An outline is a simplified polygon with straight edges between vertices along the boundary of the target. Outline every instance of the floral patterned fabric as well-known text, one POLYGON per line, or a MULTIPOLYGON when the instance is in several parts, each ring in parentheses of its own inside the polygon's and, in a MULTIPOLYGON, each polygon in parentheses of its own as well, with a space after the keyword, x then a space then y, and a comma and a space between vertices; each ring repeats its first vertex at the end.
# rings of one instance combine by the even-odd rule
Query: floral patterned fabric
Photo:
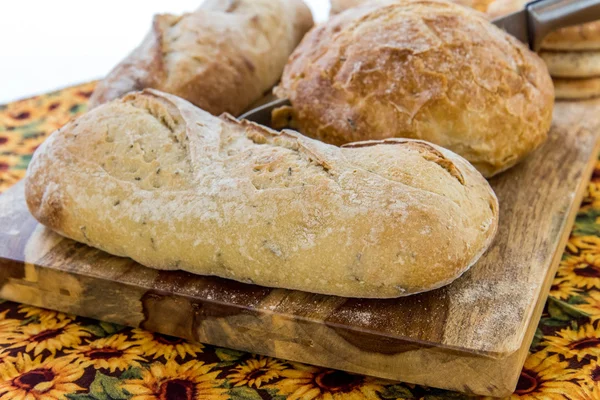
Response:
MULTIPOLYGON (((474 397, 295 363, 187 341, 172 337, 4 301, 0 303, 0 400, 40 400, 63 399, 79 400, 222 399, 273 400, 294 399, 342 400, 379 399, 470 399, 474 397)), ((599 161, 582 205, 523 370, 513 399, 600 399, 600 201, 600 165, 599 161)), ((32 154, 50 133, 86 110, 86 103, 95 86, 93 82, 48 94, 0 106, 0 193, 23 177, 32 154)))

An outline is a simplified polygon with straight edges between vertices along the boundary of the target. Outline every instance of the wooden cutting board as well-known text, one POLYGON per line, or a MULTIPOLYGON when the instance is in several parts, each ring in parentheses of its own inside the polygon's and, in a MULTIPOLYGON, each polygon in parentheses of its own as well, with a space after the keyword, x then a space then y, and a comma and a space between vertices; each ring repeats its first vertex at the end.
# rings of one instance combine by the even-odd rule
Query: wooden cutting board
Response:
POLYGON ((506 396, 514 390, 548 292, 597 155, 600 132, 600 101, 557 103, 554 122, 548 142, 520 165, 491 181, 500 201, 501 216, 498 236, 491 248, 470 271, 454 283, 436 291, 394 300, 372 300, 350 299, 248 285, 222 279, 148 269, 128 259, 115 257, 59 236, 37 224, 26 209, 22 183, 0 196, 0 297, 11 300, 122 324, 141 327, 166 334, 271 356, 413 383, 483 395, 506 396))

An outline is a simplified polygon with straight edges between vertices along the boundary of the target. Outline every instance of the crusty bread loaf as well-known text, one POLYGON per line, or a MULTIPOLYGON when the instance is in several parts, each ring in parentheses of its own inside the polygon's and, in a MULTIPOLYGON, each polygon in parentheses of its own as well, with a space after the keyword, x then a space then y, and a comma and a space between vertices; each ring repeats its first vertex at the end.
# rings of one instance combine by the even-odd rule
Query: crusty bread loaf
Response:
POLYGON ((549 72, 552 77, 567 78, 581 78, 600 77, 600 51, 574 51, 570 52, 564 51, 543 51, 539 54, 548 67, 549 72))
POLYGON ((600 97, 600 77, 596 77, 592 78, 568 79, 555 78, 554 82, 556 93, 556 98, 563 100, 574 100, 587 99, 596 97, 600 97))
POLYGON ((227 112, 237 115, 264 95, 279 79, 288 57, 313 23, 310 11, 301 0, 221 0, 208 2, 195 12, 180 16, 168 15, 155 16, 152 28, 140 46, 110 72, 106 78, 99 83, 90 101, 91 107, 119 97, 131 91, 147 88, 153 88, 177 95, 216 115, 227 112))
POLYGON ((130 257, 147 266, 162 269, 178 269, 270 286, 352 297, 398 297, 439 287, 457 278, 482 255, 497 231, 498 205, 494 193, 481 175, 465 161, 451 152, 422 141, 398 140, 356 143, 342 149, 287 131, 279 133, 246 121, 239 122, 228 116, 214 117, 179 98, 148 89, 98 107, 52 134, 34 155, 26 180, 26 196, 29 209, 37 220, 65 236, 117 255, 130 257))
POLYGON ((280 84, 275 91, 277 96, 290 99, 293 107, 277 111, 274 121, 288 120, 304 134, 336 145, 359 140, 404 137, 427 140, 462 155, 488 178, 516 164, 545 140, 551 123, 554 97, 551 79, 542 60, 514 38, 491 24, 479 13, 451 3, 435 0, 394 0, 376 2, 347 10, 309 32, 290 58, 280 84))

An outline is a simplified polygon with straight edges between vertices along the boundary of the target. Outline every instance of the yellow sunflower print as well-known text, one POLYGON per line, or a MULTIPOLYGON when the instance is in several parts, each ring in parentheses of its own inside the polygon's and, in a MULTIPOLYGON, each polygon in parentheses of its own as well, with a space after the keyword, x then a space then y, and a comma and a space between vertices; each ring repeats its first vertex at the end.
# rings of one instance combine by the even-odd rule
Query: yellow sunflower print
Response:
POLYGON ((19 156, 14 155, 10 154, 4 154, 0 153, 0 172, 4 172, 15 168, 15 166, 19 165, 21 161, 21 157, 19 156))
POLYGON ((217 379, 220 370, 211 371, 215 364, 209 365, 196 361, 190 361, 182 365, 181 366, 173 358, 165 363, 153 363, 149 368, 143 370, 141 379, 125 380, 121 388, 132 395, 131 400, 164 400, 171 399, 194 400, 228 400, 227 390, 216 387, 223 383, 223 379, 217 379))
POLYGON ((582 304, 572 305, 572 307, 587 314, 593 323, 600 320, 600 292, 594 290, 587 293, 587 296, 584 297, 586 303, 582 304))
POLYGON ((84 369, 76 363, 71 363, 67 360, 61 359, 43 362, 40 355, 32 360, 28 354, 20 353, 15 360, 4 360, 0 366, 0 400, 42 400, 65 399, 65 395, 75 393, 85 389, 74 383, 83 375, 84 369))
POLYGON ((595 328, 592 324, 581 325, 577 331, 570 328, 563 329, 556 333, 556 336, 545 336, 542 344, 546 346, 547 351, 564 355, 566 357, 576 357, 579 362, 585 358, 596 357, 600 354, 600 329, 595 328))
POLYGON ((600 254, 600 237, 594 236, 571 236, 568 242, 568 249, 571 253, 575 254, 579 254, 583 252, 595 254, 600 254))
MULTIPOLYGON (((22 145, 18 148, 16 153, 22 155, 29 155, 34 153, 37 149, 47 138, 49 134, 42 132, 38 132, 31 136, 24 136, 22 140, 23 141, 22 145)), ((51 130, 53 131, 59 128, 51 130)))
POLYGON ((167 360, 179 356, 183 359, 188 355, 195 357, 201 352, 204 347, 202 344, 189 342, 183 339, 146 331, 139 329, 133 329, 132 332, 135 345, 139 346, 142 351, 144 356, 150 357, 151 355, 155 359, 162 356, 167 360))
POLYGON ((12 170, 8 172, 2 172, 2 167, 0 164, 0 193, 1 193, 11 187, 19 181, 25 176, 26 170, 12 170))
MULTIPOLYGON (((594 392, 600 394, 600 365, 595 359, 591 363, 583 367, 582 368, 578 376, 583 376, 583 383, 590 389, 594 392)), ((599 398, 598 396, 593 398, 599 398)))
POLYGON ((234 368, 232 373, 227 376, 230 382, 234 384, 234 386, 246 386, 260 388, 262 384, 267 383, 280 376, 281 371, 287 368, 281 361, 267 357, 259 357, 257 358, 252 358, 239 365, 234 368))
POLYGON ((16 128, 29 124, 32 120, 36 120, 44 116, 45 110, 41 107, 39 107, 40 99, 39 97, 35 97, 28 99, 7 104, 7 108, 0 114, 0 126, 16 128))
POLYGON ((11 131, 0 131, 0 151, 6 153, 11 153, 20 148, 19 144, 20 136, 16 134, 11 131))
POLYGON ((589 185, 588 194, 589 198, 591 201, 590 207, 588 208, 599 208, 600 206, 600 184, 598 183, 592 183, 589 185))
POLYGON ((382 392, 387 381, 365 376, 351 374, 345 372, 326 369, 295 363, 289 363, 294 367, 279 372, 284 379, 263 387, 277 389, 277 395, 286 395, 288 400, 356 400, 379 399, 378 393, 382 392))
POLYGON ((572 285, 581 288, 589 289, 596 288, 600 289, 600 255, 588 253, 577 256, 569 256, 562 260, 558 270, 557 277, 562 280, 567 281, 572 285))
POLYGON ((67 319, 73 319, 73 317, 57 311, 49 310, 44 309, 32 306, 24 305, 18 305, 18 312, 25 314, 26 319, 33 317, 37 317, 39 321, 46 321, 54 319, 61 321, 67 319))
POLYGON ((0 343, 2 343, 4 338, 11 337, 14 331, 21 325, 21 321, 16 319, 7 319, 6 316, 9 310, 0 313, 0 343))
POLYGON ((118 334, 107 338, 103 338, 92 341, 83 346, 79 346, 75 349, 65 351, 69 356, 68 358, 81 363, 86 366, 92 365, 97 369, 102 368, 107 369, 112 373, 118 370, 125 370, 131 367, 140 367, 139 361, 143 362, 147 361, 141 355, 142 352, 140 348, 127 341, 127 336, 118 334))
POLYGON ((15 330, 12 334, 1 340, 0 343, 10 344, 9 348, 13 349, 24 347, 26 352, 32 352, 36 356, 46 349, 54 355, 56 351, 77 346, 82 343, 82 338, 92 336, 84 328, 68 319, 60 320, 51 319, 42 321, 39 323, 24 325, 15 330))
POLYGON ((581 290, 572 286, 569 281, 559 281, 555 280, 551 287, 549 295, 561 300, 566 300, 572 296, 576 296, 581 294, 581 290))
POLYGON ((591 399, 585 389, 578 384, 574 382, 577 372, 569 369, 567 361, 560 361, 559 356, 555 354, 550 356, 547 352, 543 351, 529 355, 524 366, 515 393, 509 398, 513 400, 563 400, 567 399, 574 400, 587 400, 591 399))

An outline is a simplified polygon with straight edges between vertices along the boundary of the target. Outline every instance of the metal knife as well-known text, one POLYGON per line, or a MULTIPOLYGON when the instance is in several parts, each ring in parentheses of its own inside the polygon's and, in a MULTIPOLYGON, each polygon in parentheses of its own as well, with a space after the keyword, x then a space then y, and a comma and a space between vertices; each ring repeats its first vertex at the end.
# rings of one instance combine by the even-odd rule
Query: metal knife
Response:
MULTIPOLYGON (((535 51, 539 50, 544 37, 552 31, 563 27, 585 23, 600 19, 600 0, 537 0, 527 4, 523 10, 496 19, 491 22, 515 37, 535 51)), ((292 105, 288 99, 279 99, 251 110, 241 115, 239 119, 247 119, 265 125, 270 125, 272 111, 277 108, 292 105)))
POLYGON ((491 22, 514 36, 522 42, 528 44, 531 50, 538 51, 543 40, 550 32, 560 28, 590 22, 596 20, 600 20, 600 0, 537 0, 527 4, 523 10, 496 19, 491 22))

